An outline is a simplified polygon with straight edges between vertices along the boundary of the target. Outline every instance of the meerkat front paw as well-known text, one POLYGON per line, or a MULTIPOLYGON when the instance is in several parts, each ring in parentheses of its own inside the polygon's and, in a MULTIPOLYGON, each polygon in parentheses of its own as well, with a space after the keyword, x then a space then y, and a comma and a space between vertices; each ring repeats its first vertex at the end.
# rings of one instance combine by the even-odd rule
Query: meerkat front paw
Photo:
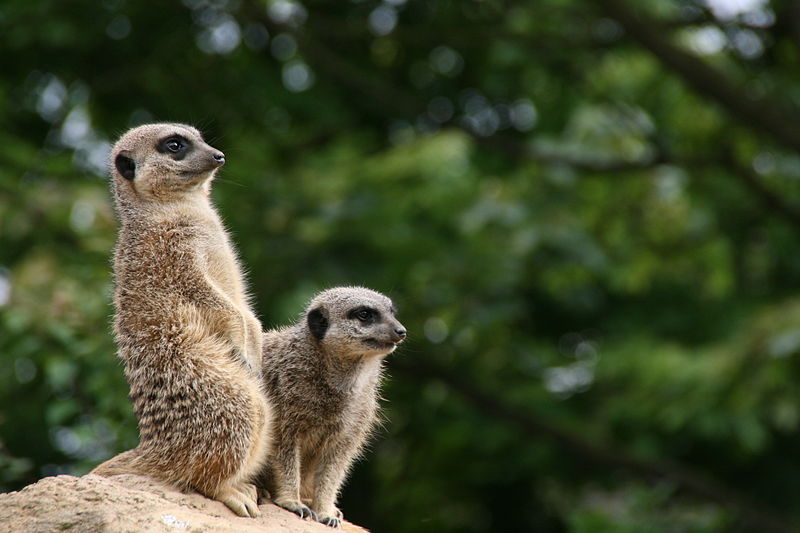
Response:
POLYGON ((314 520, 318 520, 316 513, 307 506, 298 500, 283 500, 279 501, 274 501, 275 504, 283 508, 296 514, 302 519, 310 518, 314 520))
POLYGON ((257 517, 261 515, 257 502, 254 485, 243 483, 236 487, 230 486, 221 487, 214 498, 228 506, 235 514, 245 517, 257 517))

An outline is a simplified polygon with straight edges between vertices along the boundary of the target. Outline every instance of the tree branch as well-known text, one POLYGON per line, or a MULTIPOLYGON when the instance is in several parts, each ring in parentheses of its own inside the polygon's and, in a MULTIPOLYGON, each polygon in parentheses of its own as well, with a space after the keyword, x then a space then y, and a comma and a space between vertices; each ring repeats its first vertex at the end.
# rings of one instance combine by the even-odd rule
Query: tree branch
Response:
POLYGON ((800 118, 795 111, 790 113, 773 105, 764 99, 754 99, 721 72, 697 57, 673 45, 666 37, 663 28, 654 20, 629 8, 623 0, 598 0, 598 2, 612 18, 616 19, 630 36, 656 56, 663 64, 683 78, 693 89, 718 103, 732 115, 748 126, 754 126, 769 134, 775 139, 793 150, 800 152, 800 118))
POLYGON ((343 59, 328 47, 317 43, 306 35, 296 34, 298 44, 304 55, 316 70, 323 72, 331 78, 346 86, 353 88, 371 100, 373 105, 379 105, 383 111, 390 110, 407 117, 414 117, 425 111, 426 106, 413 96, 369 75, 351 63, 343 59))
POLYGON ((800 0, 788 0, 787 5, 784 10, 780 14, 780 19, 786 20, 789 27, 789 31, 793 42, 796 47, 800 48, 800 0))
MULTIPOLYGON (((366 97, 362 102, 385 115, 389 113, 412 120, 426 111, 426 105, 414 95, 398 88, 366 72, 334 52, 331 47, 320 44, 308 35, 294 32, 304 56, 314 68, 335 82, 366 97)), ((577 157, 540 150, 533 144, 508 135, 478 136, 472 131, 458 124, 453 124, 474 138, 478 144, 494 151, 500 152, 515 160, 533 160, 548 164, 560 164, 589 173, 616 174, 639 171, 669 162, 680 164, 685 163, 674 159, 662 146, 657 149, 653 157, 637 161, 577 157)), ((764 186, 758 176, 727 158, 716 162, 728 168, 756 197, 765 206, 796 227, 800 229, 800 213, 779 196, 764 186)), ((674 47, 666 41, 659 40, 658 49, 668 48, 667 56, 679 58, 678 63, 684 61, 694 70, 715 80, 715 85, 724 93, 736 92, 722 75, 698 59, 674 47)), ((272 30, 291 30, 271 22, 264 14, 258 14, 262 22, 272 30)), ((629 13, 621 17, 638 29, 636 17, 629 13)), ((745 95, 737 93, 730 103, 738 110, 738 97, 750 101, 745 95)), ((604 4, 618 5, 617 0, 600 0, 604 4)), ((797 142, 800 149, 800 132, 790 128, 797 133, 797 142)), ((707 165, 715 162, 705 159, 701 164, 707 165)))
POLYGON ((800 212, 783 198, 766 187, 756 172, 748 166, 743 165, 736 160, 731 151, 727 151, 723 153, 720 163, 726 168, 754 195, 758 198, 761 203, 775 213, 779 215, 789 222, 796 228, 800 229, 800 212))
MULTIPOLYGON (((373 107, 379 105, 383 111, 397 114, 411 121, 426 111, 426 105, 413 95, 392 86, 384 81, 371 76, 307 36, 298 36, 298 42, 304 55, 313 67, 340 84, 354 90, 368 98, 373 107)), ((503 153, 516 160, 534 160, 550 164, 561 164, 588 172, 625 172, 645 169, 663 161, 660 156, 641 161, 632 161, 569 156, 541 150, 534 146, 511 136, 495 135, 486 137, 477 135, 470 129, 456 123, 451 124, 469 134, 481 145, 503 153)))
POLYGON ((591 442, 529 412, 507 404, 464 378, 428 363, 415 362, 412 366, 395 359, 392 363, 392 370, 405 374, 439 381, 490 417, 510 424, 536 438, 547 438, 571 454, 589 462, 608 468, 620 468, 647 478, 660 478, 672 481, 682 488, 706 499, 714 501, 726 507, 741 519, 750 530, 774 533, 787 533, 795 530, 790 523, 774 511, 764 509, 743 494, 727 487, 706 474, 672 461, 647 460, 636 456, 617 443, 600 443, 594 436, 591 442))

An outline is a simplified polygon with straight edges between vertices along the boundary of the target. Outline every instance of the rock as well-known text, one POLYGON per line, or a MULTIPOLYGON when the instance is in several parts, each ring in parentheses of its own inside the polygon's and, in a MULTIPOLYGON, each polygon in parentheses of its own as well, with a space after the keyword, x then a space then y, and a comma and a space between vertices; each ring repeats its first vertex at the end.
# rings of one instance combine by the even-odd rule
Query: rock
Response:
MULTIPOLYGON (((171 533, 233 533, 279 532, 302 533, 334 533, 336 530, 316 522, 301 519, 292 513, 270 503, 259 505, 262 515, 258 518, 245 518, 234 515, 225 505, 196 493, 183 493, 174 488, 142 476, 123 475, 106 478, 94 475, 79 477, 61 475, 43 479, 18 491, 0 495, 0 533, 93 532, 130 533, 136 532, 171 533)), ((344 522, 341 530, 352 533, 368 533, 366 529, 344 522)))

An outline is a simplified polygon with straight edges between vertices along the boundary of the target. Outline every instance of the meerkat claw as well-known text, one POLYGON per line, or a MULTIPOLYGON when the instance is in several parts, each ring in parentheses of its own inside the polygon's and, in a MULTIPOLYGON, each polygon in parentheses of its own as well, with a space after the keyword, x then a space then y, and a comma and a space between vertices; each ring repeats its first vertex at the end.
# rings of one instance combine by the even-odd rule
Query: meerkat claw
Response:
POLYGON ((257 502, 253 501, 246 501, 245 505, 250 517, 255 518, 261 516, 261 512, 258 508, 257 502))
POLYGON ((317 521, 317 517, 316 513, 304 504, 300 502, 289 501, 281 503, 275 502, 279 506, 297 515, 303 519, 311 518, 313 520, 317 521))
POLYGON ((243 517, 257 517, 262 514, 258 508, 256 500, 249 497, 243 490, 229 487, 217 495, 216 499, 226 505, 236 514, 243 517))
POLYGON ((231 499, 219 499, 223 503, 232 511, 239 516, 246 517, 250 517, 249 513, 245 505, 241 502, 237 500, 231 499))
POLYGON ((248 499, 252 499, 253 501, 258 502, 258 490, 255 485, 248 483, 243 483, 237 487, 237 490, 244 495, 244 497, 248 499))
POLYGON ((321 523, 330 527, 335 528, 341 528, 341 519, 336 517, 324 517, 317 520, 321 523))

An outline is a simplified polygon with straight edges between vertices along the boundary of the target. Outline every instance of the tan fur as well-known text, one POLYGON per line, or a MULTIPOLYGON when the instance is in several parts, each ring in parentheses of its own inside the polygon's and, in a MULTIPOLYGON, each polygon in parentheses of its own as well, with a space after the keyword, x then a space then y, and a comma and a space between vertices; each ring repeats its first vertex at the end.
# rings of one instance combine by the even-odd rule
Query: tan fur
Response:
POLYGON ((113 191, 121 226, 114 257, 115 305, 114 330, 139 425, 140 443, 134 450, 127 451, 98 466, 92 473, 109 476, 124 473, 140 473, 198 491, 225 504, 240 516, 258 516, 256 490, 249 482, 263 465, 270 442, 271 409, 262 390, 261 365, 262 327, 250 308, 240 267, 227 234, 209 198, 211 180, 217 168, 225 162, 222 153, 205 143, 197 129, 182 124, 152 124, 137 127, 124 134, 112 149, 110 161, 113 191), (164 141, 179 136, 191 147, 178 155, 166 150, 164 141), (122 177, 129 170, 133 179, 122 177))
POLYGON ((405 337, 405 328, 397 321, 392 300, 381 294, 361 287, 339 287, 322 292, 311 301, 302 318, 296 325, 265 332, 263 370, 267 393, 275 408, 273 432, 275 443, 261 482, 265 485, 275 503, 303 517, 309 516, 334 527, 340 527, 342 515, 335 504, 338 493, 352 463, 362 449, 377 419, 378 395, 384 356, 392 352, 405 337), (363 320, 355 315, 363 308, 373 309, 371 319, 363 320))

